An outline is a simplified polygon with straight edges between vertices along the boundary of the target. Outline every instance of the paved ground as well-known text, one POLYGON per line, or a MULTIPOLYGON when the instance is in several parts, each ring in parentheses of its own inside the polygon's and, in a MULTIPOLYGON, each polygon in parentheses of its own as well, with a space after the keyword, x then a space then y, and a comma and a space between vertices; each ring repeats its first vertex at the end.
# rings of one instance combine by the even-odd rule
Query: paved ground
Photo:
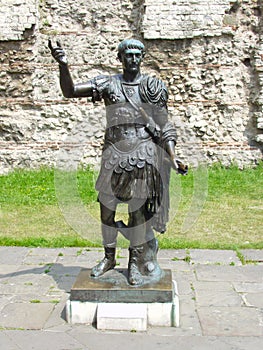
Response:
MULTIPOLYGON (((161 267, 172 269, 173 277, 178 283, 180 299, 180 318, 181 324, 179 328, 161 327, 150 328, 145 332, 129 332, 99 331, 93 326, 67 324, 64 318, 64 308, 72 285, 81 268, 93 266, 104 254, 101 249, 82 250, 77 248, 57 249, 50 249, 7 247, 0 247, 0 350, 7 350, 104 350, 106 346, 111 350, 127 349, 176 350, 263 350, 263 250, 242 250, 243 259, 239 259, 234 251, 189 250, 163 250, 159 252, 159 260, 161 267)), ((127 267, 127 250, 120 250, 118 254, 120 267, 127 267)))

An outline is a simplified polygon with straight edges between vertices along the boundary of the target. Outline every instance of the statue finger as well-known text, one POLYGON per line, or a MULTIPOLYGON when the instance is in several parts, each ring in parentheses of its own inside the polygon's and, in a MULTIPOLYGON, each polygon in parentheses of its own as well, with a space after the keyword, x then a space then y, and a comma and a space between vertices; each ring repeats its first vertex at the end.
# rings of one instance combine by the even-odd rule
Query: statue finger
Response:
POLYGON ((54 56, 65 55, 65 54, 64 50, 63 50, 59 48, 54 48, 53 50, 54 56))
POLYGON ((66 56, 62 53, 58 53, 54 55, 55 59, 60 59, 66 56))
POLYGON ((53 48, 52 44, 51 39, 48 39, 48 46, 51 51, 53 50, 53 48))
POLYGON ((61 48, 62 48, 61 43, 58 41, 56 42, 58 47, 61 48))

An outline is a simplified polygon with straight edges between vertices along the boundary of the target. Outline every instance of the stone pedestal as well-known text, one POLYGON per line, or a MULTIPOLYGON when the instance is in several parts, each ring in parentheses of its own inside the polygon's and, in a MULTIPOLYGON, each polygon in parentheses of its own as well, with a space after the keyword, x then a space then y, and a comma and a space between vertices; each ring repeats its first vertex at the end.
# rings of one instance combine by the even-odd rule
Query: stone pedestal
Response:
POLYGON ((90 269, 82 269, 79 274, 71 290, 70 299, 67 303, 66 313, 68 322, 74 324, 96 324, 98 329, 129 330, 143 331, 147 329, 147 326, 179 326, 179 302, 176 282, 172 280, 172 275, 170 270, 164 270, 163 276, 158 282, 152 283, 147 283, 142 286, 132 286, 127 283, 127 269, 116 269, 109 271, 97 279, 90 277, 90 269))

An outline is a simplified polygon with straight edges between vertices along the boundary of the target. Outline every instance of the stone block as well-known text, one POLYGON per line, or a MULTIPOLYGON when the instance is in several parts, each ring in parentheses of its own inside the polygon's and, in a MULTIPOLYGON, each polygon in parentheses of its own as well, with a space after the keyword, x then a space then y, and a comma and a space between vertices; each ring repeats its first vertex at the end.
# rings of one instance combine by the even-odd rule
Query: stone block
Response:
POLYGON ((167 303, 103 303, 74 301, 68 300, 66 306, 66 319, 69 324, 97 324, 97 329, 120 330, 130 330, 134 329, 138 331, 146 330, 147 325, 155 327, 179 327, 180 321, 179 299, 176 294, 173 302, 167 303))
POLYGON ((263 143, 263 134, 260 134, 256 136, 255 139, 258 143, 263 143))
POLYGON ((66 318, 69 323, 74 324, 90 324, 97 323, 97 329, 122 330, 135 330, 142 331, 147 329, 147 325, 154 326, 179 326, 179 301, 177 283, 172 280, 171 270, 165 270, 164 275, 161 280, 144 285, 135 287, 128 284, 125 274, 123 274, 121 269, 109 271, 98 279, 90 278, 90 269, 82 269, 75 282, 71 290, 71 294, 66 306, 66 318))
POLYGON ((97 321, 96 320, 96 315, 97 311, 98 303, 94 302, 90 302, 72 301, 68 300, 66 304, 66 316, 67 322, 71 323, 72 324, 92 324, 97 321))
POLYGON ((147 328, 147 304, 137 304, 105 303, 99 303, 97 310, 97 329, 114 330, 128 330, 145 331, 147 328))
MULTIPOLYGON (((148 314, 148 318, 147 316, 149 326, 164 326, 168 327, 175 326, 179 326, 179 320, 176 320, 174 315, 176 307, 171 303, 151 303, 153 304, 148 304, 147 310, 148 314)), ((179 303, 178 302, 177 307, 179 307, 179 303)), ((177 308, 178 313, 179 315, 179 311, 177 308)))

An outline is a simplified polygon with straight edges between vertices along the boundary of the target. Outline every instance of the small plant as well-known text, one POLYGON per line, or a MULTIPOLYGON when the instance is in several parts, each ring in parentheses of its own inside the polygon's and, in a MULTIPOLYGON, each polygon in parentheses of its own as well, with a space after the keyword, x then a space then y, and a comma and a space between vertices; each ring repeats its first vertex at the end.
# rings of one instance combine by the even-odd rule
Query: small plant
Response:
POLYGON ((170 260, 174 261, 178 261, 183 260, 176 257, 175 257, 170 260))
POLYGON ((186 257, 182 260, 188 263, 192 262, 191 261, 191 259, 190 255, 186 255, 186 257))
POLYGON ((57 255, 60 257, 64 256, 65 255, 61 252, 57 255))
POLYGON ((244 264, 245 266, 246 262, 244 255, 240 252, 241 251, 237 249, 236 252, 236 254, 239 260, 240 260, 243 266, 244 264))
POLYGON ((84 249, 81 249, 77 251, 76 254, 78 256, 80 256, 82 254, 83 250, 84 249))
POLYGON ((25 282, 24 285, 28 286, 32 286, 34 284, 31 282, 25 282))
POLYGON ((37 299, 34 299, 30 300, 30 303, 41 303, 41 301, 37 299))
POLYGON ((47 263, 47 267, 44 272, 46 273, 46 274, 50 272, 51 268, 53 265, 53 263, 49 263, 48 265, 47 263))

